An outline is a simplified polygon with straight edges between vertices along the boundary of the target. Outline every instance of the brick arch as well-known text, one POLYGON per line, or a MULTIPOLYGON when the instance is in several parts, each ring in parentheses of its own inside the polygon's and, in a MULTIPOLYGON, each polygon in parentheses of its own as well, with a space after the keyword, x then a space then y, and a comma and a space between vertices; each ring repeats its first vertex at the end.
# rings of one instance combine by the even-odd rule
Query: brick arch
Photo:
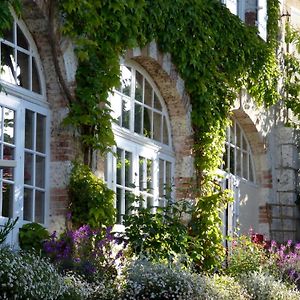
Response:
POLYGON ((166 104, 168 111, 170 120, 173 145, 176 160, 175 169, 175 183, 177 190, 176 194, 178 199, 185 195, 184 185, 192 179, 194 171, 194 167, 192 154, 193 140, 193 132, 191 122, 191 108, 190 99, 185 89, 184 82, 178 73, 175 66, 171 60, 171 55, 168 53, 161 53, 158 49, 156 42, 152 42, 142 49, 138 48, 126 51, 125 60, 134 60, 147 71, 157 86, 166 104))
MULTIPOLYGON (((50 190, 49 227, 52 230, 61 230, 65 225, 65 220, 68 198, 67 184, 70 167, 70 162, 75 159, 78 150, 72 129, 62 125, 62 121, 66 115, 68 101, 61 87, 55 67, 55 59, 53 53, 53 44, 50 33, 50 23, 49 18, 51 1, 41 0, 21 0, 22 4, 22 13, 21 17, 35 42, 43 68, 46 87, 46 99, 49 105, 51 111, 50 140, 50 171, 49 178, 51 178, 49 186, 50 190)), ((63 41, 59 35, 56 35, 58 54, 56 59, 61 69, 61 72, 65 78, 66 74, 63 56, 63 51, 60 49, 63 41)))

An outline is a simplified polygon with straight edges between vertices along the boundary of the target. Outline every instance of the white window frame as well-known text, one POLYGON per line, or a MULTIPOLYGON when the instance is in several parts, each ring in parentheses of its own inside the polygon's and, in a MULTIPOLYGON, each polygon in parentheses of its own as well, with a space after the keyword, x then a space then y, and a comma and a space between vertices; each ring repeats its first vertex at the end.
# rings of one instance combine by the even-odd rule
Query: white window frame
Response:
MULTIPOLYGON (((159 206, 159 187, 158 183, 159 179, 159 159, 167 161, 171 163, 171 178, 174 178, 175 164, 175 155, 172 147, 171 128, 166 106, 161 95, 154 82, 151 78, 139 65, 131 61, 122 64, 133 68, 143 75, 144 77, 149 83, 158 97, 159 100, 162 107, 162 114, 166 117, 166 121, 168 133, 168 145, 134 132, 134 112, 131 113, 129 129, 122 127, 117 124, 113 123, 112 126, 115 137, 116 147, 113 147, 113 152, 116 152, 117 147, 125 150, 132 153, 132 176, 135 187, 131 189, 134 195, 139 196, 147 193, 139 190, 139 158, 140 156, 146 159, 149 159, 153 161, 152 185, 153 189, 153 206, 159 206)), ((106 180, 109 188, 116 192, 117 190, 116 175, 117 165, 117 159, 115 155, 110 152, 107 156, 107 161, 106 180)), ((132 111, 134 110, 134 99, 128 97, 132 111)), ((133 77, 133 81, 131 84, 131 89, 134 89, 135 83, 133 77)), ((172 190, 171 197, 173 200, 175 196, 175 191, 172 190)))
MULTIPOLYGON (((14 110, 15 114, 15 128, 14 135, 15 141, 15 160, 0 160, 0 169, 4 167, 14 167, 14 190, 12 218, 19 218, 15 227, 7 239, 7 243, 14 245, 18 245, 18 231, 24 224, 32 222, 23 219, 24 197, 24 177, 25 151, 25 111, 29 110, 37 114, 43 115, 45 118, 45 153, 41 156, 45 157, 45 168, 44 172, 45 178, 45 186, 41 189, 45 193, 43 217, 44 222, 41 224, 47 227, 49 223, 49 189, 50 149, 50 112, 49 105, 46 100, 46 88, 42 65, 34 41, 26 27, 25 23, 17 18, 12 10, 13 19, 14 17, 13 28, 15 35, 18 25, 27 40, 29 48, 27 52, 22 49, 22 53, 26 53, 30 56, 35 58, 37 72, 40 88, 40 94, 4 80, 0 79, 0 83, 5 92, 0 93, 0 105, 8 108, 14 110)), ((4 43, 14 48, 15 54, 18 49, 16 42, 6 41, 4 43)), ((9 218, 0 216, 0 226, 2 226, 9 218)), ((34 201, 31 209, 34 211, 34 201)), ((35 187, 36 191, 40 188, 35 187)), ((4 40, 0 38, 0 41, 4 40)), ((30 66, 30 72, 32 71, 30 66)))

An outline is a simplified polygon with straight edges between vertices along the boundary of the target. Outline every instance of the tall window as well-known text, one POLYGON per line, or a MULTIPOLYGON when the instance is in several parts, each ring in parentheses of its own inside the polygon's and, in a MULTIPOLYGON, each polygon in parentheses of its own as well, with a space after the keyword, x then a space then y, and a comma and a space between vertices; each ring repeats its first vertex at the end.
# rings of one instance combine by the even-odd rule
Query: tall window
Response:
POLYGON ((250 146, 242 129, 237 121, 233 120, 231 126, 227 130, 227 137, 225 145, 226 149, 225 151, 224 158, 223 170, 227 173, 229 173, 252 182, 255 182, 255 179, 253 166, 252 155, 250 146))
POLYGON ((124 214, 128 213, 128 209, 132 204, 132 199, 133 195, 140 197, 141 200, 139 204, 145 207, 152 207, 155 211, 155 207, 164 205, 166 198, 171 197, 172 187, 172 180, 174 169, 174 154, 172 149, 170 127, 167 109, 161 96, 154 83, 146 72, 137 65, 133 64, 121 65, 121 81, 120 85, 110 97, 110 101, 113 115, 115 122, 113 125, 117 146, 115 150, 116 155, 109 154, 107 159, 106 178, 108 184, 116 193, 116 206, 118 213, 117 223, 121 223, 124 214))
POLYGON ((4 223, 6 219, 19 217, 19 227, 27 220, 46 224, 47 194, 48 196, 47 176, 49 149, 47 141, 49 122, 48 106, 44 96, 44 84, 41 65, 34 43, 23 23, 15 18, 10 30, 6 31, 0 41, 0 63, 1 67, 0 78, 0 83, 5 92, 0 93, 0 185, 1 189, 0 196, 0 225, 4 223))

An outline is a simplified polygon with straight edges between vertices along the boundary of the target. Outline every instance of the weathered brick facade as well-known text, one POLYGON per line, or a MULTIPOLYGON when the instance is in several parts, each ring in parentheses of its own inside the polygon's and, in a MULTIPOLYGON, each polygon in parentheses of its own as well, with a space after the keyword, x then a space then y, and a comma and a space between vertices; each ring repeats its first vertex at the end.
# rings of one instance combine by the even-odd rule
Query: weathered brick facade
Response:
MULTIPOLYGON (((267 238, 274 238, 281 241, 298 238, 297 231, 299 215, 295 202, 298 191, 297 185, 298 167, 298 152, 295 133, 293 129, 284 127, 282 114, 280 106, 269 109, 257 108, 246 92, 242 92, 233 109, 233 116, 240 124, 251 146, 255 168, 256 184, 253 188, 255 195, 248 194, 246 199, 254 204, 248 214, 258 221, 255 230, 265 234, 267 238)), ((42 63, 45 78, 47 98, 51 112, 51 138, 49 142, 51 146, 50 163, 50 197, 49 228, 54 229, 61 229, 65 224, 65 218, 68 198, 67 187, 71 161, 82 154, 76 134, 72 128, 66 127, 61 123, 68 111, 68 98, 65 92, 65 87, 72 95, 76 84, 74 80, 77 63, 71 42, 54 31, 51 35, 50 24, 51 20, 50 7, 50 1, 44 0, 23 0, 23 19, 37 46, 42 63)), ((170 119, 174 152, 176 161, 175 166, 175 176, 174 180, 177 192, 177 198, 190 196, 190 185, 194 177, 194 161, 192 153, 193 141, 193 131, 191 123, 191 114, 192 108, 188 94, 185 89, 185 83, 178 73, 170 55, 159 51, 157 44, 153 41, 143 49, 137 48, 128 50, 125 59, 134 61, 143 67, 153 79, 159 90, 167 106, 170 119)), ((95 165, 97 174, 103 174, 103 161, 99 160, 95 165)))

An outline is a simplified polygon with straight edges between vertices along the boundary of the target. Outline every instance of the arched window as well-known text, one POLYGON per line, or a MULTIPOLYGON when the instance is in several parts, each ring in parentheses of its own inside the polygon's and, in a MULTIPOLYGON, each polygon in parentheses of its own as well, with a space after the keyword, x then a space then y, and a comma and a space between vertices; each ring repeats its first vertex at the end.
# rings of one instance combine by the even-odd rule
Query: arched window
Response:
POLYGON ((255 182, 255 177, 253 163, 252 154, 250 146, 244 133, 241 127, 236 120, 232 120, 232 124, 227 130, 227 136, 225 146, 226 150, 224 156, 223 170, 227 173, 237 176, 251 182, 255 182))
POLYGON ((48 197, 47 175, 49 151, 49 113, 48 106, 45 100, 44 83, 42 68, 34 42, 22 21, 15 17, 11 29, 5 32, 4 36, 0 39, 0 53, 1 60, 0 85, 5 92, 0 92, 0 184, 1 188, 0 197, 0 226, 8 218, 14 218, 19 217, 19 226, 28 221, 38 222, 46 225, 47 195, 48 197))
POLYGON ((116 155, 109 154, 107 159, 106 178, 108 184, 116 193, 116 206, 118 213, 117 223, 122 223, 122 216, 127 213, 132 199, 132 195, 141 197, 141 202, 144 207, 152 207, 163 206, 166 198, 170 197, 172 188, 172 181, 174 169, 174 154, 172 148, 170 128, 168 113, 164 101, 150 76, 139 66, 133 63, 121 65, 121 82, 119 86, 110 97, 112 112, 115 122, 113 128, 117 146, 115 150, 116 155))

